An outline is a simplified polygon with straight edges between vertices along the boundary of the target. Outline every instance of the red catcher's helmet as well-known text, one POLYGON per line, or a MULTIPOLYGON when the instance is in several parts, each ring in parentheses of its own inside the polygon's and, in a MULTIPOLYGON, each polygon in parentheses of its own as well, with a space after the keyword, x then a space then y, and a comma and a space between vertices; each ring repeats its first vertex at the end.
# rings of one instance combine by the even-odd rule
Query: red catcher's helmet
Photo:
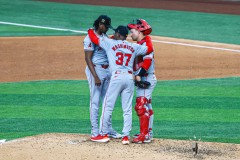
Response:
POLYGON ((141 32, 145 35, 149 35, 152 31, 152 29, 150 25, 143 19, 138 19, 137 18, 136 23, 128 24, 128 28, 131 29, 135 29, 141 32))

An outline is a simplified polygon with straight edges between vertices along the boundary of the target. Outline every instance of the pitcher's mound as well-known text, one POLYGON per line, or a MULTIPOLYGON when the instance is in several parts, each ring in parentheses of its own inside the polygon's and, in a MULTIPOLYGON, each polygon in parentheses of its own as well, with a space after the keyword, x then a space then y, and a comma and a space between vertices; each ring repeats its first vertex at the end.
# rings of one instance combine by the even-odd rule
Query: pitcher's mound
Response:
POLYGON ((26 160, 30 159, 39 160, 60 160, 64 159, 91 160, 97 159, 114 160, 124 160, 128 159, 135 160, 139 160, 170 159, 207 159, 236 159, 240 157, 240 145, 238 144, 215 143, 205 142, 198 141, 198 154, 194 156, 193 147, 195 143, 192 141, 172 140, 154 139, 152 143, 144 144, 136 144, 130 143, 130 145, 122 145, 121 140, 111 139, 111 141, 107 143, 102 143, 90 142, 89 135, 71 134, 53 134, 46 134, 22 138, 10 141, 3 143, 0 147, 0 155, 1 159, 9 159, 26 160))

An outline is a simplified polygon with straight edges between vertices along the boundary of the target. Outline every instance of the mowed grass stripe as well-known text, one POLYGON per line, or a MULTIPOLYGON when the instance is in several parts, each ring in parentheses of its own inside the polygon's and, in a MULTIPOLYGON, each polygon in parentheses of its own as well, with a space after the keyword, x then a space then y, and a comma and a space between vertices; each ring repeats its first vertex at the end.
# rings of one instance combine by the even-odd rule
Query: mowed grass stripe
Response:
POLYGON ((164 120, 173 121, 187 121, 204 122, 240 122, 240 118, 239 120, 240 114, 240 109, 222 109, 214 108, 216 109, 198 108, 159 108, 161 109, 157 109, 153 110, 155 111, 154 117, 156 121, 157 120, 162 121, 160 120, 166 121, 164 120))
MULTIPOLYGON (((161 84, 161 82, 158 82, 157 86, 155 89, 158 94, 162 96, 177 96, 181 97, 188 96, 194 96, 225 97, 225 96, 232 97, 240 97, 240 85, 238 86, 216 86, 212 87, 206 86, 170 86, 165 84, 161 84)), ((46 95, 52 94, 56 95, 58 94, 79 95, 84 95, 82 94, 88 95, 89 93, 88 88, 88 84, 82 86, 82 84, 76 84, 72 85, 64 84, 54 84, 54 82, 51 82, 55 85, 40 85, 36 83, 37 84, 17 84, 19 85, 13 84, 1 85, 1 94, 48 94, 46 95)))
POLYGON ((55 95, 37 94, 1 94, 0 97, 0 105, 9 105, 32 106, 79 106, 81 107, 86 106, 87 103, 89 103, 89 95, 55 95))
MULTIPOLYGON (((1 112, 0 118, 26 118, 33 119, 31 118, 38 119, 64 119, 89 120, 89 107, 87 106, 83 107, 79 106, 25 106, 0 106, 1 112)), ((222 109, 214 108, 216 109, 198 108, 166 108, 154 107, 154 113, 155 111, 154 118, 155 120, 164 121, 166 120, 171 121, 186 121, 207 122, 240 122, 240 109, 222 109)), ((122 110, 120 103, 115 107, 112 118, 114 120, 119 120, 119 121, 123 120, 122 114, 122 110)), ((133 108, 133 120, 138 120, 138 118, 133 108)), ((101 109, 100 107, 99 112, 101 116, 101 109)))
POLYGON ((164 81, 160 81, 162 85, 175 86, 197 86, 201 87, 203 86, 208 87, 212 87, 216 86, 219 87, 230 86, 234 86, 239 87, 240 85, 240 77, 227 77, 225 78, 213 78, 201 79, 183 80, 178 80, 164 81))
MULTIPOLYGON (((233 78, 211 79, 192 80, 176 81, 160 81, 159 80, 154 92, 158 95, 165 96, 198 96, 231 97, 240 97, 240 77, 231 77, 233 78)), ((38 81, 28 82, 6 83, 0 83, 1 94, 55 94, 53 95, 60 94, 65 94, 72 95, 70 94, 85 95, 89 95, 88 82, 86 81, 63 80, 61 81, 38 81)))
POLYGON ((198 122, 192 121, 188 122, 182 121, 174 121, 176 122, 170 121, 156 121, 159 127, 158 126, 155 130, 155 135, 160 133, 159 137, 165 138, 176 139, 186 139, 193 138, 194 134, 197 138, 201 138, 202 141, 208 141, 225 142, 240 143, 240 123, 238 122, 233 123, 223 122, 198 122))
MULTIPOLYGON (((210 141, 208 140, 227 142, 231 142, 240 143, 240 134, 239 136, 240 128, 240 123, 216 122, 198 122, 192 121, 188 122, 182 121, 162 121, 156 120, 154 124, 154 136, 157 138, 183 139, 193 138, 194 135, 200 138, 204 141, 210 141)), ((27 135, 31 134, 54 133, 52 132, 63 133, 90 133, 90 121, 86 120, 80 120, 58 119, 31 119, 27 118, 17 119, 0 119, 1 125, 0 129, 6 133, 12 133, 11 135, 7 134, 0 138, 17 138, 15 136, 19 135, 23 135, 24 132, 27 135), (11 124, 11 127, 8 125, 11 124)), ((122 121, 118 121, 114 120, 113 123, 114 128, 121 133, 122 125, 122 121)), ((138 132, 138 121, 134 120, 133 123, 133 128, 131 134, 132 135, 138 132)))
POLYGON ((152 99, 152 103, 154 107, 167 108, 196 108, 209 109, 207 108, 216 109, 239 109, 240 107, 240 97, 208 97, 210 96, 204 97, 190 97, 184 96, 180 97, 172 96, 153 96, 152 99))
POLYGON ((56 80, 54 81, 38 81, 22 82, 2 83, 0 83, 1 94, 55 94, 53 95, 61 94, 59 95, 64 94, 71 95, 78 94, 76 95, 82 94, 89 95, 89 89, 88 82, 85 80, 82 81, 78 80, 79 81, 71 80, 56 80))
POLYGON ((18 26, 8 25, 0 24, 1 36, 33 36, 42 36, 49 35, 56 36, 60 34, 61 35, 75 35, 77 34, 69 31, 61 31, 45 29, 29 27, 18 26))
MULTIPOLYGON (((0 94, 0 105, 29 106, 77 106, 81 107, 88 106, 89 104, 89 95, 58 95, 36 94, 0 94)), ((190 97, 184 96, 180 97, 170 96, 155 96, 157 95, 153 96, 153 103, 152 101, 153 106, 163 108, 211 108, 222 109, 226 108, 233 109, 238 109, 240 105, 240 98, 234 97, 208 97, 210 96, 204 97, 190 97)), ((132 103, 135 103, 135 99, 134 102, 132 103)))
POLYGON ((156 89, 160 91, 159 94, 163 96, 171 96, 186 97, 184 96, 190 97, 188 96, 197 97, 227 97, 240 97, 240 86, 170 86, 161 84, 161 82, 160 82, 156 89))
POLYGON ((1 112, 0 118, 27 118, 32 119, 30 118, 39 119, 64 119, 89 120, 89 108, 88 106, 84 107, 78 106, 50 106, 52 107, 46 106, 13 106, 9 105, 11 106, 0 106, 1 112))
POLYGON ((85 130, 89 130, 90 126, 90 121, 81 119, 77 120, 65 119, 45 119, 25 118, 9 118, 11 119, 6 118, 4 119, 0 118, 1 126, 1 130, 3 130, 3 132, 28 132, 43 133, 56 132, 75 133, 79 133, 85 130), (8 125, 11 124, 11 127, 8 125))

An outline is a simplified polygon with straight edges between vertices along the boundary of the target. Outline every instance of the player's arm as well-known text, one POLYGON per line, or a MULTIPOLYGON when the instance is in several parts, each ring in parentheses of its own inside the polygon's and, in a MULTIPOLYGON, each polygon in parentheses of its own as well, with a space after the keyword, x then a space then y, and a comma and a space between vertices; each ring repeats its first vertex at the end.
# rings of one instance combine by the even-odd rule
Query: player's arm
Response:
POLYGON ((94 78, 95 84, 95 85, 99 86, 101 85, 101 81, 98 76, 95 70, 94 64, 92 63, 93 51, 91 51, 85 50, 85 60, 88 67, 90 71, 94 78))
POLYGON ((136 81, 141 81, 141 77, 143 77, 144 76, 151 65, 152 61, 152 55, 149 54, 153 52, 153 48, 150 36, 146 36, 144 39, 145 44, 146 42, 147 49, 146 54, 148 54, 144 59, 141 67, 138 73, 135 78, 136 81))
POLYGON ((146 54, 149 54, 153 52, 153 47, 152 43, 151 38, 148 34, 145 38, 146 45, 148 48, 146 54))
POLYGON ((148 55, 153 52, 153 47, 150 36, 146 36, 145 38, 146 46, 143 46, 139 44, 135 44, 135 50, 136 56, 141 55, 148 55))
POLYGON ((96 34, 95 34, 93 29, 89 29, 88 32, 89 37, 93 43, 99 46, 99 39, 96 34))
POLYGON ((113 39, 108 38, 104 37, 106 38, 102 37, 99 37, 95 34, 93 29, 89 29, 88 32, 89 37, 92 42, 97 45, 104 49, 106 52, 108 49, 109 45, 108 45, 113 39))
POLYGON ((143 77, 146 73, 151 65, 152 61, 152 58, 150 57, 148 57, 144 59, 143 62, 143 63, 137 75, 136 76, 136 81, 141 81, 141 77, 143 77))
POLYGON ((94 64, 92 63, 92 59, 93 51, 85 51, 85 60, 92 75, 93 75, 95 83, 95 85, 100 86, 101 85, 101 81, 98 76, 95 70, 94 64))
MULTIPOLYGON (((148 54, 149 55, 144 56, 143 60, 139 74, 141 77, 144 76, 144 75, 150 67, 152 62, 153 54, 151 54, 152 52, 148 54)), ((153 49, 151 40, 150 36, 146 36, 140 43, 137 43, 142 45, 144 42, 147 43, 146 45, 150 46, 151 49, 152 47, 153 49)), ((148 49, 147 52, 148 53, 150 51, 152 51, 148 49)))

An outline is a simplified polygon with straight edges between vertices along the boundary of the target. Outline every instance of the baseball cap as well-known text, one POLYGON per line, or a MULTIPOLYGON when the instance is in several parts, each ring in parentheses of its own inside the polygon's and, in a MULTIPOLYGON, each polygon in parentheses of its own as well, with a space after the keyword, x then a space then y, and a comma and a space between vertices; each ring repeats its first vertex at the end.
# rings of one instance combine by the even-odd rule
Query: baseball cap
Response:
POLYGON ((119 33, 121 35, 125 37, 129 36, 128 35, 128 28, 125 26, 120 25, 115 29, 113 29, 114 31, 119 33))
POLYGON ((98 20, 100 24, 101 23, 105 25, 106 27, 111 28, 112 28, 111 23, 111 18, 106 15, 100 15, 97 20, 97 22, 98 20))

